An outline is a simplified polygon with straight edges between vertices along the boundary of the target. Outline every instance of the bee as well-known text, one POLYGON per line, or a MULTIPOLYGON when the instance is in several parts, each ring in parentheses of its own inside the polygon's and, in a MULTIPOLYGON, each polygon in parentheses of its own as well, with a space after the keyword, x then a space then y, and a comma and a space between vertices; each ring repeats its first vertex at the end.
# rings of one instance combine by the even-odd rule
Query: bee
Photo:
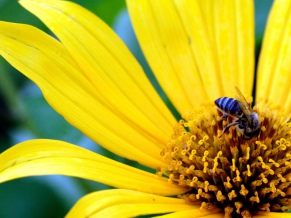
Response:
POLYGON ((215 100, 215 104, 219 110, 223 113, 222 119, 226 120, 228 116, 230 116, 234 118, 234 122, 230 123, 223 129, 222 134, 218 137, 220 137, 232 126, 236 126, 237 130, 241 132, 244 140, 249 140, 253 138, 258 136, 260 132, 260 123, 259 118, 257 113, 253 111, 250 105, 245 98, 241 92, 237 87, 235 87, 237 94, 236 98, 222 97, 215 100))

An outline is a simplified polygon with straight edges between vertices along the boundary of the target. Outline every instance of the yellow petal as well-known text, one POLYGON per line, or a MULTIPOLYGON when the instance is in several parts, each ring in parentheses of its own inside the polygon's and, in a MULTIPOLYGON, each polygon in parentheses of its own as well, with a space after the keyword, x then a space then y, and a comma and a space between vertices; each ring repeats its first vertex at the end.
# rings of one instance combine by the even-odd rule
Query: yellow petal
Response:
POLYGON ((20 2, 24 7, 37 16, 49 27, 60 40, 67 49, 84 74, 96 89, 97 100, 124 119, 138 131, 141 132, 161 146, 167 141, 172 131, 175 120, 170 112, 156 92, 144 73, 141 67, 121 40, 105 23, 93 14, 76 4, 67 1, 45 0, 22 0, 20 2))
POLYGON ((218 0, 214 1, 210 0, 205 1, 198 1, 200 4, 207 29, 211 42, 213 51, 215 52, 215 60, 218 64, 221 77, 224 95, 229 95, 234 92, 234 86, 239 87, 241 91, 247 95, 252 95, 254 72, 254 4, 252 0, 243 1, 223 0, 218 0))
POLYGON ((287 0, 285 1, 274 1, 268 20, 259 61, 258 72, 258 78, 257 93, 259 98, 269 99, 275 103, 286 108, 290 113, 291 101, 290 85, 291 81, 291 45, 290 41, 291 33, 291 16, 290 12, 291 8, 291 0, 287 0))
POLYGON ((134 28, 142 48, 154 72, 165 91, 179 111, 182 113, 199 104, 207 99, 214 99, 225 94, 232 93, 235 85, 240 87, 243 93, 251 94, 253 79, 254 46, 253 7, 252 1, 248 0, 242 7, 242 3, 231 1, 207 1, 204 5, 204 1, 185 0, 181 1, 152 1, 148 0, 138 1, 128 0, 127 4, 134 28), (209 13, 205 13, 205 7, 211 8, 216 14, 209 13), (214 31, 210 32, 208 26, 214 27, 214 31))
POLYGON ((290 212, 288 213, 289 212, 284 213, 280 212, 258 212, 252 217, 255 218, 265 218, 263 217, 270 218, 290 218, 291 216, 290 212))
POLYGON ((181 211, 173 213, 160 216, 156 216, 155 218, 186 218, 193 217, 194 214, 195 216, 195 218, 203 217, 204 218, 223 218, 225 217, 223 211, 222 213, 219 209, 211 210, 201 210, 200 207, 197 208, 189 210, 181 211))
POLYGON ((66 217, 68 218, 70 217, 74 218, 75 217, 134 217, 139 215, 160 213, 164 213, 168 212, 188 210, 194 207, 199 208, 199 204, 187 204, 183 199, 169 198, 135 191, 122 189, 118 189, 116 190, 108 190, 95 192, 87 195, 79 200, 69 212, 66 217))
POLYGON ((107 158, 82 148, 65 142, 52 140, 34 140, 21 143, 7 150, 0 155, 0 182, 2 182, 18 178, 37 175, 59 174, 69 176, 78 177, 95 181, 115 187, 136 190, 159 195, 174 195, 185 192, 187 190, 179 186, 168 183, 166 179, 150 173, 134 168, 107 158))
MULTIPOLYGON (((127 5, 134 29, 142 49, 156 77, 168 96, 180 113, 188 111, 208 98, 207 90, 213 89, 218 92, 220 89, 217 83, 216 73, 213 70, 209 71, 204 70, 200 75, 199 62, 196 58, 197 53, 194 52, 195 45, 199 45, 200 41, 195 41, 198 37, 194 33, 193 29, 186 29, 188 24, 184 22, 192 15, 193 20, 190 22, 194 22, 201 27, 204 25, 200 24, 201 19, 198 13, 197 17, 193 17, 192 11, 199 11, 199 8, 193 2, 193 8, 189 8, 185 11, 177 6, 173 1, 154 1, 146 0, 140 1, 128 0, 127 5), (210 77, 214 77, 213 81, 210 77), (188 14, 183 15, 184 12, 188 14)), ((204 36, 204 29, 201 28, 201 35, 204 36)), ((206 45, 204 52, 208 53, 206 45)), ((204 58, 211 59, 211 56, 204 58)))
MULTIPOLYGON (((165 135, 157 136, 162 131, 157 131, 156 136, 151 136, 126 118, 121 116, 118 110, 103 104, 96 88, 84 75, 63 46, 58 41, 35 28, 25 25, 0 22, 0 54, 17 69, 36 83, 41 89, 46 99, 55 110, 65 117, 70 123, 78 128, 89 137, 108 149, 117 154, 139 162, 150 167, 155 168, 164 164, 159 154, 162 148, 168 139, 165 135)), ((143 125, 142 120, 139 125, 143 125)))

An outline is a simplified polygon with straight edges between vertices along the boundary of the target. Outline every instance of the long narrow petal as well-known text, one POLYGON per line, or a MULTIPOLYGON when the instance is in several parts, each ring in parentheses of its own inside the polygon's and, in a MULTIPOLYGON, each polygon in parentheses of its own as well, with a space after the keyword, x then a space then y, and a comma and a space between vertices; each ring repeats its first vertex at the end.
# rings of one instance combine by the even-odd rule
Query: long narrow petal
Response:
MULTIPOLYGON (((134 217, 139 215, 150 214, 164 213, 178 211, 188 210, 193 208, 200 208, 199 204, 187 204, 184 200, 180 199, 164 197, 130 190, 120 189, 115 190, 108 190, 95 192, 85 196, 79 200, 69 212, 66 217, 110 217, 134 217)), ((205 213, 200 214, 207 214, 207 212, 203 212, 205 213)))
POLYGON ((204 43, 205 29, 199 12, 199 8, 195 2, 184 10, 180 6, 182 3, 177 2, 177 6, 173 1, 156 1, 146 0, 140 1, 128 0, 127 5, 134 29, 144 53, 159 82, 175 106, 182 114, 187 111, 198 105, 209 97, 207 90, 213 90, 213 92, 219 92, 221 88, 218 87, 216 71, 213 68, 212 62, 204 65, 205 62, 200 62, 196 59, 200 52, 206 55, 201 59, 211 60, 211 54, 208 56, 210 50, 209 45, 204 43), (199 26, 199 36, 195 33, 194 29, 186 29, 187 25, 186 21, 188 17, 192 17, 191 23, 199 26), (203 51, 195 52, 195 46, 206 46, 203 51), (205 68, 199 70, 199 63, 205 68))
POLYGON ((252 217, 257 218, 262 218, 266 217, 267 218, 290 218, 291 216, 290 212, 288 213, 289 212, 284 213, 278 212, 258 212, 252 217))
POLYGON ((270 13, 267 25, 258 67, 258 78, 257 93, 259 98, 266 98, 285 108, 290 112, 291 104, 291 94, 290 90, 291 76, 291 15, 291 0, 287 0, 285 1, 274 1, 272 9, 270 13))
POLYGON ((225 95, 229 95, 234 92, 234 86, 238 86, 244 94, 251 95, 252 93, 254 73, 254 6, 252 0, 242 1, 224 0, 210 1, 199 1, 200 5, 201 6, 209 35, 213 47, 212 48, 215 53, 215 59, 219 66, 219 70, 225 95))
POLYGON ((168 183, 166 179, 150 173, 134 168, 112 160, 82 148, 65 142, 52 140, 34 140, 21 143, 7 150, 0 155, 0 182, 28 176, 55 174, 78 177, 95 181, 115 187, 141 191, 154 194, 163 195, 174 195, 185 192, 186 190, 179 186, 168 183))
MULTIPOLYGON (((16 68, 36 83, 41 89, 45 97, 53 108, 67 119, 71 124, 75 126, 92 139, 113 152, 120 155, 139 162, 147 166, 155 168, 164 164, 163 163, 159 154, 161 149, 167 139, 165 137, 157 138, 151 137, 131 122, 126 118, 121 116, 119 112, 103 104, 94 85, 83 74, 61 43, 35 28, 25 25, 0 22, 0 54, 6 59, 16 68)), ((136 120, 142 125, 144 120, 136 120)), ((161 132, 157 131, 157 135, 161 132)))
POLYGON ((213 210, 201 210, 199 207, 194 209, 189 210, 181 211, 169 214, 158 216, 154 217, 157 218, 186 218, 193 217, 194 214, 196 216, 194 217, 212 218, 224 218, 225 216, 224 214, 221 210, 217 209, 213 210))
POLYGON ((171 113, 156 92, 144 73, 141 67, 121 40, 105 23, 93 14, 76 4, 68 1, 44 0, 21 0, 20 2, 24 7, 37 16, 49 27, 60 40, 67 49, 84 74, 96 89, 97 100, 124 119, 138 131, 146 135, 159 146, 163 146, 171 133, 175 121, 171 113))
POLYGON ((175 1, 152 1, 148 0, 138 1, 128 0, 127 4, 134 28, 142 48, 147 58, 159 81, 166 92, 177 108, 182 113, 199 104, 207 99, 213 99, 223 95, 234 91, 234 85, 239 86, 243 93, 251 94, 253 79, 254 57, 254 25, 253 4, 251 0, 241 3, 237 1, 196 1, 191 0, 175 1), (237 10, 244 7, 244 10, 237 10), (213 27, 214 31, 209 30, 213 27), (208 13, 209 10, 214 13, 208 13))

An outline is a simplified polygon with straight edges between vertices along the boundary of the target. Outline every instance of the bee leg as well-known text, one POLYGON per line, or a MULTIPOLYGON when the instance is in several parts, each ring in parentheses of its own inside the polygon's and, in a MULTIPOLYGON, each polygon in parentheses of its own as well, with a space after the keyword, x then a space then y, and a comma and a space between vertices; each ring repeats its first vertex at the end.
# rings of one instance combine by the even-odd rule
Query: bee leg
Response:
POLYGON ((241 121, 236 121, 234 122, 229 124, 223 129, 222 133, 219 137, 219 138, 232 126, 238 125, 241 124, 241 121))
POLYGON ((227 120, 228 116, 228 114, 223 114, 221 117, 222 120, 227 120))

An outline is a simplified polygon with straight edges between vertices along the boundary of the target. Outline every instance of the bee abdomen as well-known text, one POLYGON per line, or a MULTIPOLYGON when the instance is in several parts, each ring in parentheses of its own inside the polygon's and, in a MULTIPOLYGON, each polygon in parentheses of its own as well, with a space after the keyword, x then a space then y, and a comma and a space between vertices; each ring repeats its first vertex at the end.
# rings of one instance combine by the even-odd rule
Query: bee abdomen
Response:
POLYGON ((241 111, 239 106, 236 100, 236 99, 225 97, 221 97, 223 98, 219 98, 216 100, 215 101, 216 106, 220 109, 226 113, 228 113, 232 115, 239 115, 241 111))

